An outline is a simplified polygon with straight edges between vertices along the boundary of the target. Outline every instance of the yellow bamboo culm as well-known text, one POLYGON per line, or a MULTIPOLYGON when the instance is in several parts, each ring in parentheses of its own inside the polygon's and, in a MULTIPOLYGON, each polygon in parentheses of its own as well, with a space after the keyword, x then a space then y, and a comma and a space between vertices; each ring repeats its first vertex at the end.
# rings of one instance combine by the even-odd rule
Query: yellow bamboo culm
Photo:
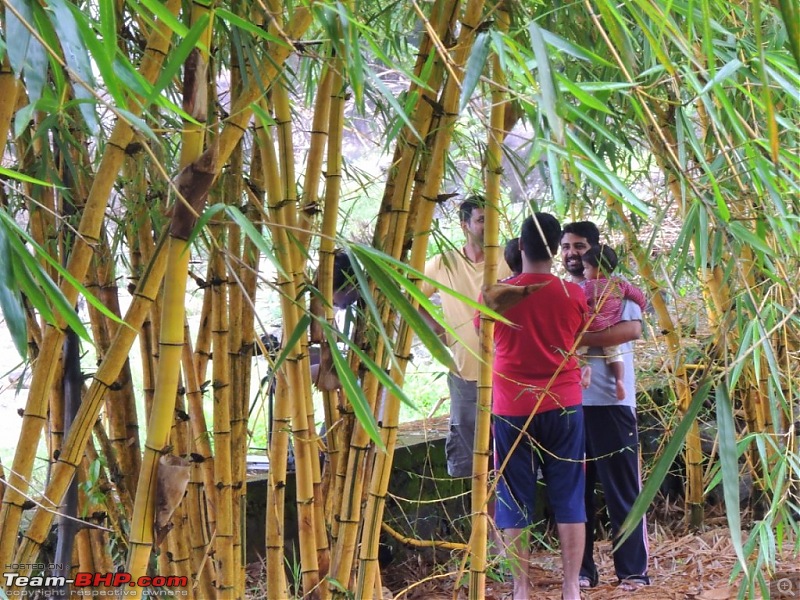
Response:
POLYGON ((415 171, 424 172, 424 168, 420 168, 420 163, 427 164, 430 157, 425 153, 426 145, 424 141, 442 116, 437 109, 437 96, 443 85, 445 69, 443 60, 448 57, 435 50, 454 30, 460 4, 457 0, 437 0, 432 7, 426 28, 426 33, 419 48, 415 71, 416 78, 422 78, 427 71, 426 87, 420 86, 414 82, 409 86, 409 97, 417 97, 415 109, 411 112, 414 130, 420 135, 419 139, 409 127, 404 128, 398 140, 391 168, 389 172, 374 238, 372 244, 399 259, 404 249, 406 239, 413 227, 412 189, 415 171), (393 232, 394 239, 387 243, 389 230, 393 232))
MULTIPOLYGON (((60 323, 58 327, 48 326, 44 335, 41 352, 34 369, 18 444, 0 514, 0 540, 15 540, 19 529, 24 498, 32 471, 35 454, 29 449, 37 446, 46 416, 47 396, 51 389, 53 369, 60 351, 63 334, 60 323)), ((101 160, 85 205, 76 242, 67 265, 67 270, 77 281, 83 281, 91 259, 93 245, 98 241, 100 229, 114 182, 125 157, 125 150, 133 136, 132 126, 126 121, 118 120, 115 126, 101 160)), ((148 42, 140 69, 141 74, 146 81, 154 82, 169 46, 168 26, 159 21, 148 42)), ((0 564, 10 563, 15 549, 15 544, 10 543, 0 545, 0 564)), ((77 290, 65 282, 61 288, 68 304, 73 305, 77 298, 77 290)), ((165 4, 165 9, 175 15, 180 5, 179 0, 168 0, 165 4)), ((130 111, 136 116, 141 110, 139 103, 131 102, 130 111)))
MULTIPOLYGON (((217 504, 217 514, 214 558, 217 566, 217 598, 234 598, 236 584, 236 562, 234 556, 234 522, 231 453, 231 404, 229 375, 230 371, 228 348, 227 286, 224 279, 225 267, 221 251, 215 250, 212 256, 215 275, 213 289, 214 297, 212 305, 213 353, 213 407, 215 465, 215 481, 217 504)), ((216 237, 218 248, 223 246, 221 237, 216 237)), ((212 229, 221 234, 221 226, 215 225, 212 229)))
MULTIPOLYGON (((444 172, 445 159, 452 135, 452 125, 456 116, 460 92, 459 78, 462 74, 463 65, 474 41, 474 33, 480 19, 484 3, 480 1, 469 2, 465 11, 461 32, 442 99, 442 117, 433 137, 429 155, 430 159, 425 178, 418 178, 414 195, 419 204, 411 211, 415 213, 414 227, 415 231, 411 252, 411 265, 418 270, 423 270, 427 251, 428 233, 433 215, 434 201, 438 195, 444 172)), ((362 536, 362 565, 363 573, 359 575, 359 589, 363 594, 374 588, 377 571, 377 536, 381 521, 396 434, 396 425, 399 415, 399 401, 389 393, 383 416, 386 423, 385 439, 392 445, 387 447, 387 454, 378 456, 370 487, 372 491, 368 500, 362 536)), ((410 351, 411 337, 409 329, 402 324, 394 352, 399 365, 393 376, 396 381, 402 382, 404 365, 410 351)), ((353 450, 358 451, 367 440, 362 427, 356 425, 351 451, 348 481, 358 482, 353 474, 359 463, 353 459, 353 450)), ((333 574, 341 577, 348 562, 348 552, 353 552, 347 541, 353 533, 345 531, 340 541, 343 551, 336 557, 341 567, 333 574)), ((352 497, 350 501, 359 501, 358 487, 348 483, 347 490, 352 497)), ((357 505, 345 524, 352 529, 359 514, 357 505)), ((374 377, 365 376, 365 394, 369 400, 373 397, 367 386, 374 377)), ((376 352, 376 358, 382 358, 382 346, 376 352)), ((389 312, 382 315, 385 319, 389 312)))
POLYGON ((0 64, 0 89, 6 90, 0 97, 0 156, 4 156, 7 142, 10 137, 9 133, 13 115, 16 107, 18 88, 18 81, 11 68, 8 58, 8 54, 6 51, 0 64))
MULTIPOLYGON (((487 548, 489 526, 488 503, 491 412, 492 359, 494 352, 494 322, 481 314, 480 325, 480 341, 481 359, 478 383, 478 400, 473 468, 472 501, 472 533, 470 539, 470 598, 477 599, 484 597, 486 582, 487 548)), ((499 217, 500 189, 502 177, 502 144, 506 134, 505 130, 507 98, 505 76, 498 56, 494 53, 492 57, 491 112, 489 137, 487 147, 485 227, 485 254, 484 283, 488 285, 497 282, 498 262, 503 254, 499 245, 499 217)), ((505 2, 501 0, 495 7, 496 26, 499 32, 507 33, 510 21, 505 2)))
MULTIPOLYGON (((267 597, 288 597, 288 587, 284 566, 284 513, 285 488, 287 473, 287 462, 291 424, 291 408, 292 399, 284 370, 276 373, 276 389, 274 399, 272 420, 269 424, 269 446, 268 453, 270 464, 267 495, 266 524, 266 575, 267 597)), ((256 133, 261 159, 261 182, 265 187, 270 204, 278 204, 280 196, 278 162, 272 137, 262 121, 256 126, 256 133)), ((266 103, 262 104, 267 112, 266 103)))
POLYGON ((320 77, 312 122, 310 142, 303 181, 303 189, 300 201, 300 216, 297 233, 298 245, 302 247, 308 247, 311 235, 316 229, 316 215, 320 211, 319 202, 319 187, 328 136, 328 128, 331 99, 331 88, 335 74, 334 70, 325 65, 320 77))
MULTIPOLYGON (((133 518, 130 531, 130 547, 127 569, 134 580, 147 574, 147 567, 153 544, 153 528, 155 520, 155 502, 157 463, 168 442, 178 386, 183 336, 184 306, 190 253, 187 242, 172 237, 169 244, 164 292, 164 303, 159 346, 159 365, 156 380, 156 391, 148 424, 142 468, 136 494, 133 518)), ((133 592, 138 594, 138 588, 132 588, 133 592)))
POLYGON ((174 413, 183 344, 184 308, 190 253, 188 241, 198 215, 205 203, 210 186, 216 175, 218 167, 218 147, 213 143, 206 152, 182 169, 175 181, 177 199, 171 209, 172 213, 169 231, 169 239, 159 343, 159 362, 156 380, 156 389, 149 421, 141 474, 137 490, 130 532, 130 550, 128 558, 128 569, 134 579, 145 574, 154 537, 153 526, 158 460, 166 448, 174 413))
POLYGON ((215 530, 216 514, 216 497, 214 483, 214 458, 211 451, 209 437, 203 411, 203 395, 198 383, 194 367, 192 348, 188 321, 184 321, 184 345, 182 351, 182 362, 193 445, 191 451, 199 456, 200 463, 194 462, 192 469, 192 475, 187 492, 187 509, 191 539, 192 569, 192 579, 197 587, 197 596, 201 598, 212 597, 214 593, 213 582, 216 572, 213 561, 205 560, 207 547, 210 542, 210 531, 215 530))

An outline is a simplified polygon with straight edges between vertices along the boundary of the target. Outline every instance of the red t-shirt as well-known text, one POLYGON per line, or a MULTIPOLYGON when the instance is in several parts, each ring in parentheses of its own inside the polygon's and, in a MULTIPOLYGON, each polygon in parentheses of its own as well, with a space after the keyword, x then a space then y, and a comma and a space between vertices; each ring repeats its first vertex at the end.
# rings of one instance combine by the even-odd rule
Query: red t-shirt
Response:
POLYGON ((548 274, 524 273, 509 279, 504 283, 523 286, 543 282, 549 283, 506 311, 503 316, 516 326, 512 327, 500 322, 495 323, 494 336, 495 350, 493 372, 493 414, 504 416, 526 416, 533 412, 540 413, 581 404, 580 369, 576 358, 569 354, 575 344, 576 338, 583 328, 588 312, 585 294, 579 286, 548 274))

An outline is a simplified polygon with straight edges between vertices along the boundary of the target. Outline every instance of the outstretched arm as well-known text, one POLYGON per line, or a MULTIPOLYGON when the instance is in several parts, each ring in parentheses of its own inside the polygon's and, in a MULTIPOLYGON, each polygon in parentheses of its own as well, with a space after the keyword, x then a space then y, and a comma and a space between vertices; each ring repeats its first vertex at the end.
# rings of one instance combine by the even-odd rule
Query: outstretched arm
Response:
POLYGON ((636 320, 634 321, 624 321, 610 327, 601 331, 593 332, 584 332, 580 340, 580 344, 592 347, 601 347, 617 345, 638 339, 641 335, 642 331, 642 325, 641 321, 636 320))

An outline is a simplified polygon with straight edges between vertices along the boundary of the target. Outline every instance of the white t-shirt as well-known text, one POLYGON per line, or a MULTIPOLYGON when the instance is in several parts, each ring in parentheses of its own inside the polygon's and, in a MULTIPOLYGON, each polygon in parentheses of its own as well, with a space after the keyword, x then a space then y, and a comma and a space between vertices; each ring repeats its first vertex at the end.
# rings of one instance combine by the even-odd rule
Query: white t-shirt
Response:
MULTIPOLYGON (((589 348, 585 357, 591 368, 591 384, 588 389, 583 390, 583 406, 600 406, 607 405, 636 407, 636 390, 634 366, 634 342, 627 342, 619 346, 619 350, 623 359, 624 369, 624 381, 626 396, 624 400, 618 400, 616 396, 616 383, 609 367, 605 361, 602 348, 594 347, 589 348)), ((634 302, 625 299, 623 306, 621 321, 642 321, 642 312, 639 306, 634 302)))

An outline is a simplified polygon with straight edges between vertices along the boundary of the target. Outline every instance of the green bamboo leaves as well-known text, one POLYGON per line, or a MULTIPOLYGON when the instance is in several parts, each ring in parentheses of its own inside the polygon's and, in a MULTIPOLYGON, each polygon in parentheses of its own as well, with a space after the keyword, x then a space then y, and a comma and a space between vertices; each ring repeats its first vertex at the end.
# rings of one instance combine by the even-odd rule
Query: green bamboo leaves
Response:
POLYGON ((14 270, 14 266, 12 262, 12 250, 4 220, 0 224, 0 305, 4 318, 17 350, 23 358, 27 352, 27 330, 23 304, 14 270))

